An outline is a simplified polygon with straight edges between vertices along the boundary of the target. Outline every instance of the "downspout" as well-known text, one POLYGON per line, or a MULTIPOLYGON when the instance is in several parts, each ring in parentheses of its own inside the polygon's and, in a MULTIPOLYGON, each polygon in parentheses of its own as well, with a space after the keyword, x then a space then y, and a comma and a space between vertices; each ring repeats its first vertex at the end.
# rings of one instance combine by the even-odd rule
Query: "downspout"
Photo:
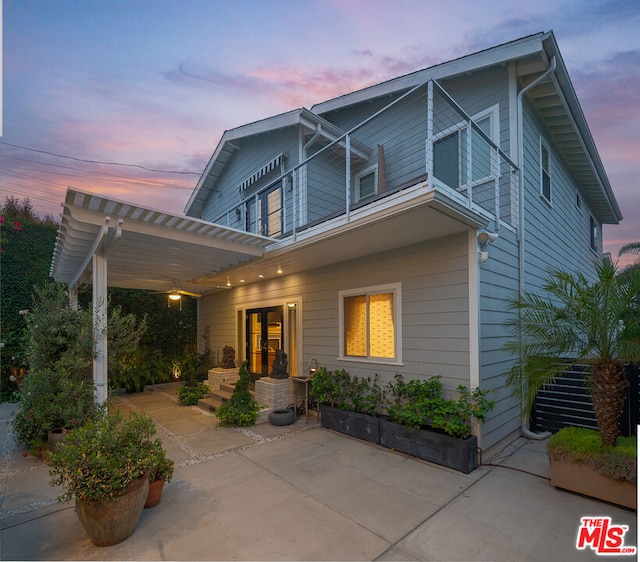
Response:
MULTIPOLYGON (((534 88, 556 70, 556 58, 553 56, 545 72, 519 92, 517 98, 518 157, 519 177, 519 210, 518 247, 519 251, 518 260, 518 269, 519 273, 518 286, 518 291, 521 296, 524 292, 525 288, 524 280, 525 262, 525 219, 524 215, 525 203, 524 166, 523 160, 524 148, 524 128, 523 101, 524 95, 534 88)), ((529 416, 522 420, 521 431, 522 435, 530 439, 542 440, 550 437, 551 432, 535 433, 528 429, 529 421, 529 416)))

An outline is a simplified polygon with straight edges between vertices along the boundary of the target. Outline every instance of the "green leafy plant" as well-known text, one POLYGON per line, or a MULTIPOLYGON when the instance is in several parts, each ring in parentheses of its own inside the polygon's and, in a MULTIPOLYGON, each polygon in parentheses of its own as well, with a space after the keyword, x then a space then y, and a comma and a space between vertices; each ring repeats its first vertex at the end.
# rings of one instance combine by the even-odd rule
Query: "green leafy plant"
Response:
POLYGON ((558 461, 569 461, 589 465, 595 468, 602 474, 613 480, 630 482, 635 485, 637 480, 637 446, 635 437, 618 437, 616 444, 612 446, 604 446, 598 431, 584 428, 572 427, 566 427, 554 434, 548 441, 547 450, 549 457, 558 461))
POLYGON ((477 388, 470 392, 464 385, 459 385, 457 389, 459 396, 458 400, 442 398, 442 391, 443 387, 440 377, 431 377, 425 380, 413 379, 406 383, 401 375, 397 374, 392 382, 388 383, 385 392, 387 403, 387 413, 394 422, 416 429, 425 428, 441 430, 450 435, 463 438, 471 436, 471 419, 475 418, 484 422, 487 414, 493 409, 495 403, 487 398, 489 390, 477 388))
POLYGON ((56 452, 51 453, 49 471, 51 485, 64 487, 64 493, 57 499, 64 501, 73 498, 88 501, 107 501, 114 500, 129 486, 151 470, 153 456, 155 427, 153 420, 147 415, 132 412, 125 418, 121 413, 103 408, 98 416, 84 425, 72 430, 56 452))
POLYGON ((199 399, 207 397, 209 395, 210 391, 209 387, 204 383, 195 381, 195 382, 186 383, 177 390, 178 401, 184 405, 196 405, 199 399))
POLYGON ((640 291, 640 270, 630 270, 619 276, 613 264, 598 264, 595 269, 596 280, 590 283, 583 274, 574 275, 559 271, 551 273, 542 288, 544 294, 533 293, 513 296, 509 306, 513 313, 509 324, 514 338, 504 347, 516 357, 516 361, 508 376, 507 383, 512 388, 512 394, 521 402, 523 419, 528 417, 540 387, 552 382, 567 367, 564 358, 591 365, 587 375, 599 431, 604 444, 613 446, 619 434, 619 423, 628 384, 624 371, 624 362, 640 360, 640 317, 638 305, 638 295, 640 291))
POLYGON ((48 431, 59 428, 68 429, 81 425, 92 418, 96 411, 93 394, 93 384, 88 380, 76 380, 64 371, 56 372, 47 370, 43 372, 33 371, 28 374, 21 387, 19 406, 12 419, 12 424, 17 440, 35 450, 46 444, 48 431))
POLYGON ((167 483, 169 483, 173 477, 174 467, 174 461, 168 457, 163 447, 162 442, 158 437, 152 444, 149 460, 149 475, 150 483, 159 480, 163 480, 167 483))
POLYGON ((382 401, 382 390, 378 382, 377 375, 373 377, 360 377, 352 376, 345 370, 328 371, 325 367, 321 367, 312 378, 310 391, 311 397, 321 403, 327 404, 347 411, 351 411, 373 415, 380 413, 382 401))
POLYGON ((230 399, 224 402, 217 408, 215 413, 219 421, 221 426, 232 427, 245 427, 254 425, 258 417, 260 408, 258 404, 251 395, 249 389, 250 376, 246 361, 242 363, 239 372, 239 379, 236 384, 234 391, 230 399))

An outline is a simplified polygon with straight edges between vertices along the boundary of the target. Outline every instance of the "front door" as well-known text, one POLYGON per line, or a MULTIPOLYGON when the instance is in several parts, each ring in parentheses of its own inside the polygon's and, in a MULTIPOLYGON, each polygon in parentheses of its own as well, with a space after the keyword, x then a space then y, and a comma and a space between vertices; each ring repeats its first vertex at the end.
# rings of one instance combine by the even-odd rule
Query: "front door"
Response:
POLYGON ((256 378, 270 375, 275 357, 276 350, 283 349, 284 336, 283 321, 283 306, 249 309, 246 316, 247 352, 250 373, 256 378))

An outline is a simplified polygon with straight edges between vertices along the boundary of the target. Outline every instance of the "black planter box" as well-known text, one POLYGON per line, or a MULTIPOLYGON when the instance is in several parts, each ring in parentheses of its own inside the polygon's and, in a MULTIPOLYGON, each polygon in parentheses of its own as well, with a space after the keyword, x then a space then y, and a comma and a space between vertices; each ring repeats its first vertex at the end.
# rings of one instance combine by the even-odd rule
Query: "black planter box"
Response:
POLYGON ((380 444, 380 418, 372 415, 342 410, 325 404, 320 404, 320 418, 322 427, 330 429, 376 444, 380 444))
POLYGON ((420 429, 412 429, 383 418, 380 421, 380 444, 388 448, 457 470, 467 474, 477 468, 477 438, 473 436, 466 438, 453 437, 439 432, 420 429))

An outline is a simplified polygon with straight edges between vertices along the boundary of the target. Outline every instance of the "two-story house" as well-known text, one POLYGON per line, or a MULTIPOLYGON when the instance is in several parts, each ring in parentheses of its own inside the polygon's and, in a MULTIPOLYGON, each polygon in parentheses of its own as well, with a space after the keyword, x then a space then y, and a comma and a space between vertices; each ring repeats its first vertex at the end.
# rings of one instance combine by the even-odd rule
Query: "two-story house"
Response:
POLYGON ((462 385, 492 389, 496 407, 484 425, 475 429, 484 448, 496 442, 519 427, 520 408, 510 397, 504 381, 512 360, 504 351, 506 302, 515 292, 536 290, 551 267, 591 273, 593 261, 602 259, 602 224, 616 224, 623 219, 552 32, 533 35, 316 104, 225 131, 180 217, 76 191, 68 193, 51 274, 74 288, 94 274, 94 298, 108 285, 200 294, 198 313, 199 346, 214 350, 233 345, 239 360, 247 360, 254 377, 269 377, 276 349, 286 351, 291 377, 307 374, 311 359, 330 369, 344 368, 354 375, 377 375, 383 383, 399 372, 409 379, 440 375, 447 390, 462 385))

